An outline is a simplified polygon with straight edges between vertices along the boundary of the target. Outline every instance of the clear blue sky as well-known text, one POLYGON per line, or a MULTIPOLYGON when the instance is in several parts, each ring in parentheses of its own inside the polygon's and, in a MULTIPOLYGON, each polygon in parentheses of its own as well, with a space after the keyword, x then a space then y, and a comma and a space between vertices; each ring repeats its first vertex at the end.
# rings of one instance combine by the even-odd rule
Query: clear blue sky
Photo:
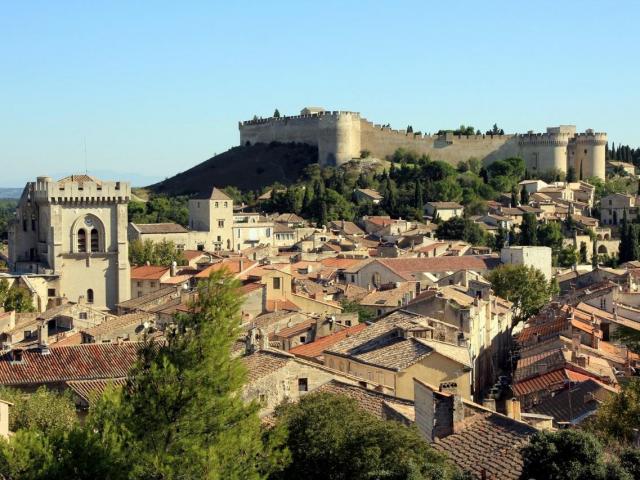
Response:
POLYGON ((193 2, 2 2, 0 9, 0 186, 18 186, 39 174, 60 175, 84 170, 84 138, 90 172, 168 177, 238 143, 237 120, 270 115, 276 106, 284 114, 295 114, 305 105, 359 111, 370 120, 403 129, 408 123, 425 132, 469 124, 486 131, 495 121, 508 132, 525 132, 564 122, 608 132, 610 140, 639 146, 640 1, 434 2, 299 0, 295 1, 193 2))

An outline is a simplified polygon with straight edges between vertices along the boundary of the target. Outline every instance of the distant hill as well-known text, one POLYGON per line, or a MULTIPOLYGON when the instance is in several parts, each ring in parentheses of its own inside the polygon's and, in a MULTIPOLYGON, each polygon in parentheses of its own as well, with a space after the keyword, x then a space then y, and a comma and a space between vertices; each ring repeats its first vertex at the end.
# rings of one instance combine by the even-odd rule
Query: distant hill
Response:
POLYGON ((214 186, 223 188, 232 185, 242 190, 259 190, 265 186, 278 182, 285 184, 291 184, 297 180, 306 166, 317 162, 318 155, 317 148, 304 144, 287 144, 274 142, 269 144, 259 144, 235 147, 221 154, 215 156, 185 171, 163 181, 147 187, 151 192, 167 194, 171 196, 184 195, 207 192, 214 186))
POLYGON ((22 193, 23 189, 24 188, 6 188, 2 187, 1 189, 0 187, 0 199, 19 199, 22 193))

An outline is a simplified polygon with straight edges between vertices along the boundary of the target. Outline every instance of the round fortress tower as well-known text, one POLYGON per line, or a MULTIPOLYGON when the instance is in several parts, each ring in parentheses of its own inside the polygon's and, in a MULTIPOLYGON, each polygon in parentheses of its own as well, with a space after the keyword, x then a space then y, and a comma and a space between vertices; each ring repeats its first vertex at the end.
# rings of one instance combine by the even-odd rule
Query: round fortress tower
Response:
POLYGON ((319 122, 318 143, 318 156, 320 165, 324 166, 341 165, 348 162, 354 158, 359 158, 361 149, 361 126, 359 113, 353 112, 335 112, 327 112, 320 116, 319 122))
POLYGON ((569 146, 569 154, 570 164, 574 166, 577 176, 582 170, 582 177, 585 179, 591 177, 598 177, 604 179, 606 166, 605 153, 605 146, 607 142, 607 134, 598 132, 589 129, 582 133, 576 135, 569 146))
POLYGON ((520 149, 520 153, 531 173, 537 174, 553 170, 558 170, 566 173, 568 164, 568 155, 567 150, 570 139, 575 135, 576 127, 563 125, 559 127, 553 127, 547 128, 547 133, 537 133, 529 132, 518 137, 518 144, 520 149))

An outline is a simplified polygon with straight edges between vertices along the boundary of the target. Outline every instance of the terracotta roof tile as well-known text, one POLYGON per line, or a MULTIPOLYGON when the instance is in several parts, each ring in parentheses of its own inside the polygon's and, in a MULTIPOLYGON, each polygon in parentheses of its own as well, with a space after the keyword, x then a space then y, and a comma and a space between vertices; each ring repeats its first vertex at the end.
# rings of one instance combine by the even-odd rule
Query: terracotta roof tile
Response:
POLYGON ((132 267, 130 277, 133 280, 159 280, 169 271, 169 267, 150 265, 132 267))
POLYGON ((186 233, 189 231, 181 225, 174 223, 154 223, 150 224, 133 224, 138 231, 143 234, 156 234, 179 233, 186 233))
POLYGON ((341 330, 335 333, 318 339, 313 342, 295 347, 289 350, 289 353, 299 356, 309 358, 315 358, 321 356, 324 350, 328 348, 351 335, 357 334, 366 328, 366 324, 363 323, 341 330))
POLYGON ((18 363, 12 362, 11 352, 0 356, 0 384, 9 386, 28 385, 36 385, 74 380, 87 380, 126 377, 130 369, 137 359, 137 352, 140 344, 136 342, 127 342, 119 344, 113 343, 88 344, 51 348, 49 354, 43 354, 37 351, 22 351, 22 361, 18 363))

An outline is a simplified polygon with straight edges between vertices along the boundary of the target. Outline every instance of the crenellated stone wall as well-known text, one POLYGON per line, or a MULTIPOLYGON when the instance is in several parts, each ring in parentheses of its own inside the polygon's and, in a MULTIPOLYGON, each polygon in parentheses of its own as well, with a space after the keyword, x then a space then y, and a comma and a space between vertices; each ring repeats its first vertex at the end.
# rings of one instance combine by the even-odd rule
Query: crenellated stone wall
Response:
POLYGON ((546 133, 538 133, 495 135, 454 135, 450 133, 439 135, 428 135, 408 133, 404 130, 396 130, 368 121, 357 112, 341 111, 316 111, 309 113, 309 109, 304 109, 302 115, 251 120, 239 123, 241 145, 260 143, 281 142, 307 143, 318 147, 320 165, 340 165, 360 156, 362 150, 368 150, 374 157, 385 158, 393 154, 399 147, 429 156, 434 160, 441 160, 453 164, 475 157, 485 164, 513 156, 522 156, 531 172, 544 172, 555 168, 565 173, 569 165, 574 165, 577 174, 582 164, 584 178, 595 175, 604 179, 606 134, 588 130, 577 135, 575 126, 563 126, 548 128, 546 133))

